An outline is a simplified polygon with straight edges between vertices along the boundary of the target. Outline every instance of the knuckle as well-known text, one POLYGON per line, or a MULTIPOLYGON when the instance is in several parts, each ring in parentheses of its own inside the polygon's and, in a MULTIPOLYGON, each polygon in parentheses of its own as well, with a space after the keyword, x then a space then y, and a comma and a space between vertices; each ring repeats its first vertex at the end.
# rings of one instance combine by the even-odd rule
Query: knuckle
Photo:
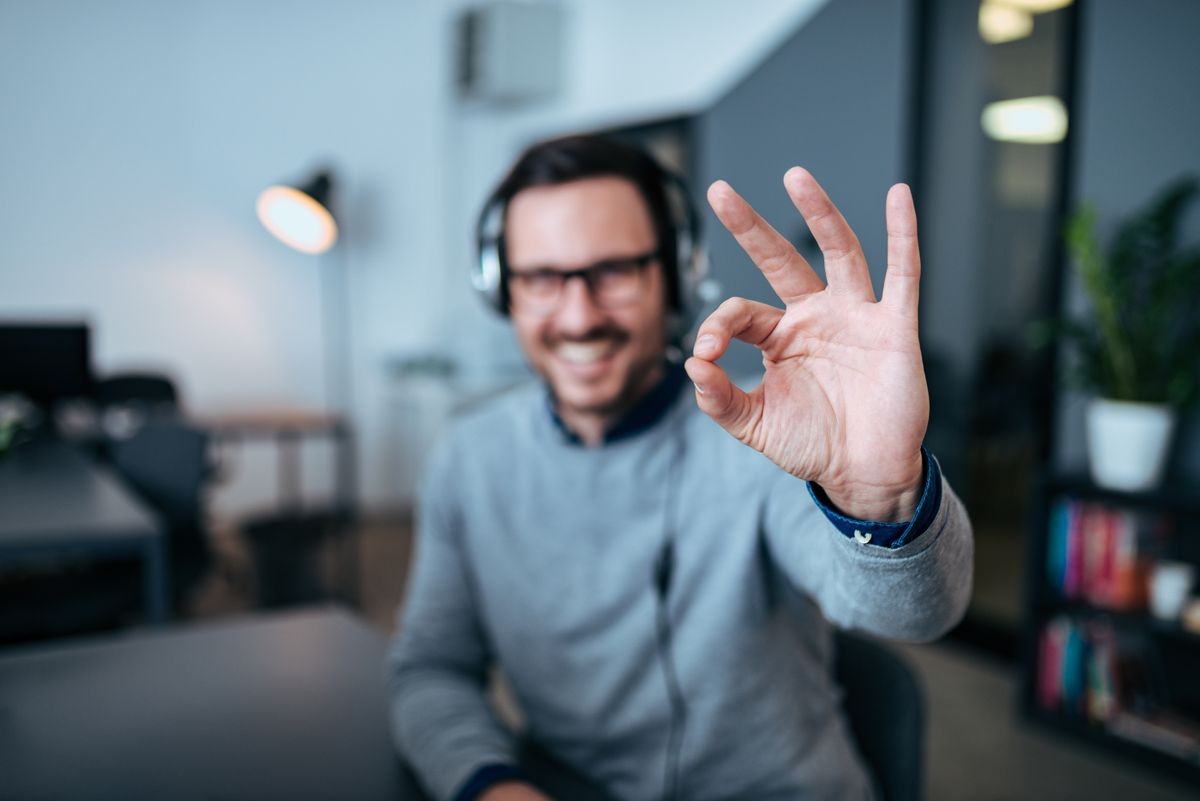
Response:
POLYGON ((722 302, 712 317, 719 319, 723 325, 728 325, 745 315, 749 307, 749 302, 743 298, 737 297, 731 297, 722 302))
POLYGON ((856 239, 852 239, 847 241, 842 241, 830 244, 828 247, 822 248, 822 253, 827 261, 846 261, 858 254, 861 249, 856 239))
POLYGON ((759 266, 760 270, 765 274, 777 274, 787 269, 792 261, 792 253, 775 253, 763 259, 759 266))
POLYGON ((823 222, 829 219, 835 212, 832 202, 825 198, 821 197, 813 198, 814 208, 807 218, 810 228, 823 222))

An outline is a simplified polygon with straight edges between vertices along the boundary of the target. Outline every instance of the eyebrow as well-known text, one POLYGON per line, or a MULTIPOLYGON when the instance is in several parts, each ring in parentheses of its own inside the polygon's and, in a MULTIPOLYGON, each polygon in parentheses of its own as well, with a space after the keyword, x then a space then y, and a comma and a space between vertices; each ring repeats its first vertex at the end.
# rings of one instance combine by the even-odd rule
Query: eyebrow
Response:
POLYGON ((569 268, 561 266, 551 265, 519 266, 509 263, 509 271, 515 273, 533 274, 550 272, 565 273, 577 273, 610 263, 628 261, 644 262, 660 257, 660 252, 657 248, 651 251, 621 255, 612 255, 589 263, 576 268, 569 268))

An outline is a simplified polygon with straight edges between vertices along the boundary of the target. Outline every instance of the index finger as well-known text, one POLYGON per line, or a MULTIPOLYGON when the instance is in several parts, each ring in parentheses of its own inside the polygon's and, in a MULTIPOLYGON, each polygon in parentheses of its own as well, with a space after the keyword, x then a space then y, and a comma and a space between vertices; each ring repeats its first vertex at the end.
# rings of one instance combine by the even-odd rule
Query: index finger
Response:
POLYGON ((725 181, 717 181, 708 189, 708 201, 718 218, 764 275, 777 295, 785 304, 789 304, 808 294, 823 290, 825 285, 795 248, 767 222, 725 181))

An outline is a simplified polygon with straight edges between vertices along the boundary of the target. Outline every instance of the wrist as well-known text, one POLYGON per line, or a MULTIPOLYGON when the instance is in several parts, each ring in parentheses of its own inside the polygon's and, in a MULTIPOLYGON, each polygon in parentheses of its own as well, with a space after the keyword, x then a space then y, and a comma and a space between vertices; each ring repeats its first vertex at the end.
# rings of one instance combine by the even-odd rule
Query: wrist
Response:
POLYGON ((834 486, 819 484, 828 499, 840 514, 853 519, 886 523, 912 520, 922 495, 925 472, 924 457, 919 451, 903 477, 894 483, 883 485, 856 484, 851 482, 834 486))

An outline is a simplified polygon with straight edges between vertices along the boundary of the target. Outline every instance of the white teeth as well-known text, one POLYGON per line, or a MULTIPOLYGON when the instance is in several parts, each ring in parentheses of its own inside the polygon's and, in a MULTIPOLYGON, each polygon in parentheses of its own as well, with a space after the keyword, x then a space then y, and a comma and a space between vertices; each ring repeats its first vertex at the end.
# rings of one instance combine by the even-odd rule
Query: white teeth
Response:
POLYGON ((564 342, 559 344, 556 349, 557 355, 566 361, 577 364, 585 364, 598 361, 609 355, 613 343, 605 341, 590 343, 564 342))

